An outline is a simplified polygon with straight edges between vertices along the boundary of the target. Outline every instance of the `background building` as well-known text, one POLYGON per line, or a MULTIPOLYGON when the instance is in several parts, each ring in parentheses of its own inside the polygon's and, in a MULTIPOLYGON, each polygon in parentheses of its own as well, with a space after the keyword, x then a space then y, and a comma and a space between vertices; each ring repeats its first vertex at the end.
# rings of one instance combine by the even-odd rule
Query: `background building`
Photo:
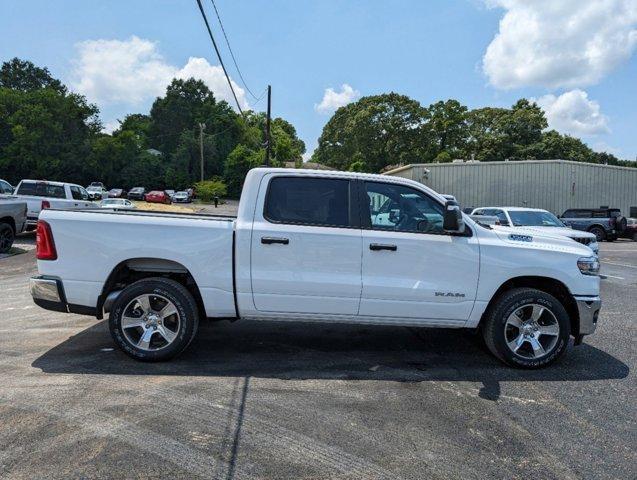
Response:
POLYGON ((389 171, 384 174, 412 179, 425 184, 438 192, 455 195, 462 207, 495 206, 523 206, 546 209, 560 216, 567 208, 591 208, 605 206, 620 208, 624 215, 631 216, 630 207, 634 208, 632 216, 637 216, 637 168, 611 166, 561 160, 482 162, 462 162, 406 165, 389 171))

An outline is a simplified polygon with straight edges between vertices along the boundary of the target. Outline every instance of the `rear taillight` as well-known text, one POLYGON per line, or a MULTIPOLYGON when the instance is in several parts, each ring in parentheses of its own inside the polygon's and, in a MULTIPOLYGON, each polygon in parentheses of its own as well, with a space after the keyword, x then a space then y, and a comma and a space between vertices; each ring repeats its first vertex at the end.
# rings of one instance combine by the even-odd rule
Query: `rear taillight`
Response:
POLYGON ((42 210, 46 209, 50 209, 51 208, 50 203, 48 200, 42 200, 41 204, 41 208, 42 210))
POLYGON ((36 258, 39 260, 57 260, 57 253, 50 225, 45 220, 38 220, 37 224, 36 239, 36 258))

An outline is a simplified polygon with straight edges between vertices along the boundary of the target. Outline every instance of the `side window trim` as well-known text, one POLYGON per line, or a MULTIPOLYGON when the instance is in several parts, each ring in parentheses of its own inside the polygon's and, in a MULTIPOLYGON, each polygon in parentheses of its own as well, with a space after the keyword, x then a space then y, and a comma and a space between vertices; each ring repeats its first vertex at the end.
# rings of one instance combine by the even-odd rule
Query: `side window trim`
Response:
POLYGON ((330 176, 312 175, 286 175, 284 174, 271 176, 268 181, 263 202, 263 208, 262 215, 264 220, 269 223, 275 224, 327 228, 352 229, 360 229, 360 215, 356 213, 360 211, 359 202, 356 193, 356 179, 336 178, 330 176), (274 180, 283 178, 292 179, 316 179, 339 180, 344 180, 348 182, 348 202, 349 226, 331 225, 299 222, 279 221, 269 218, 267 213, 268 201, 271 191, 271 187, 274 180))

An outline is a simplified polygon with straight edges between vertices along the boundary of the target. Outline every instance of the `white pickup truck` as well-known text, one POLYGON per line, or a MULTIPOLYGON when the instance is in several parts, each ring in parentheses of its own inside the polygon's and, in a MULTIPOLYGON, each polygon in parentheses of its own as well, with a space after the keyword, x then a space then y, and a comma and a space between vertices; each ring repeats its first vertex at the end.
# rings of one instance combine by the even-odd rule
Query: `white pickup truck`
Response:
POLYGON ((81 211, 43 210, 38 223, 37 255, 39 275, 31 279, 31 292, 36 304, 51 310, 108 317, 113 341, 130 356, 145 361, 167 360, 184 350, 195 336, 200 319, 209 318, 352 323, 405 326, 480 329, 492 354, 512 366, 532 369, 550 364, 565 352, 571 334, 579 345, 584 335, 594 333, 601 304, 599 293, 599 262, 589 248, 565 238, 528 234, 519 229, 493 229, 481 226, 460 212, 460 208, 420 183, 402 178, 343 172, 258 168, 248 172, 236 217, 132 211, 81 211), (375 205, 384 205, 389 198, 397 205, 390 217, 375 225, 375 205))
POLYGON ((38 180, 22 180, 15 189, 15 196, 27 202, 27 215, 26 230, 30 231, 35 230, 39 214, 44 204, 46 208, 67 209, 73 209, 96 208, 97 206, 89 200, 88 192, 82 187, 78 185, 68 183, 38 180))

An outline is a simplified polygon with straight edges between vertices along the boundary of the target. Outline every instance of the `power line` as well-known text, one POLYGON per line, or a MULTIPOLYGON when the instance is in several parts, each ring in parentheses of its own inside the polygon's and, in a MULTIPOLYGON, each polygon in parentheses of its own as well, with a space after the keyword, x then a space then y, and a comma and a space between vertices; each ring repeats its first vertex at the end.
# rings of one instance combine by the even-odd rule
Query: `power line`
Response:
POLYGON ((219 13, 214 0, 211 0, 214 10, 221 28, 223 34, 226 41, 227 46, 232 58, 233 62, 241 80, 246 89, 255 100, 257 99, 257 96, 252 92, 244 78, 239 67, 236 59, 233 52, 219 13))
POLYGON ((219 61, 223 70, 225 76, 238 108, 239 112, 243 115, 243 112, 226 69, 210 27, 209 23, 202 5, 201 0, 197 0, 197 3, 204 21, 219 61))

